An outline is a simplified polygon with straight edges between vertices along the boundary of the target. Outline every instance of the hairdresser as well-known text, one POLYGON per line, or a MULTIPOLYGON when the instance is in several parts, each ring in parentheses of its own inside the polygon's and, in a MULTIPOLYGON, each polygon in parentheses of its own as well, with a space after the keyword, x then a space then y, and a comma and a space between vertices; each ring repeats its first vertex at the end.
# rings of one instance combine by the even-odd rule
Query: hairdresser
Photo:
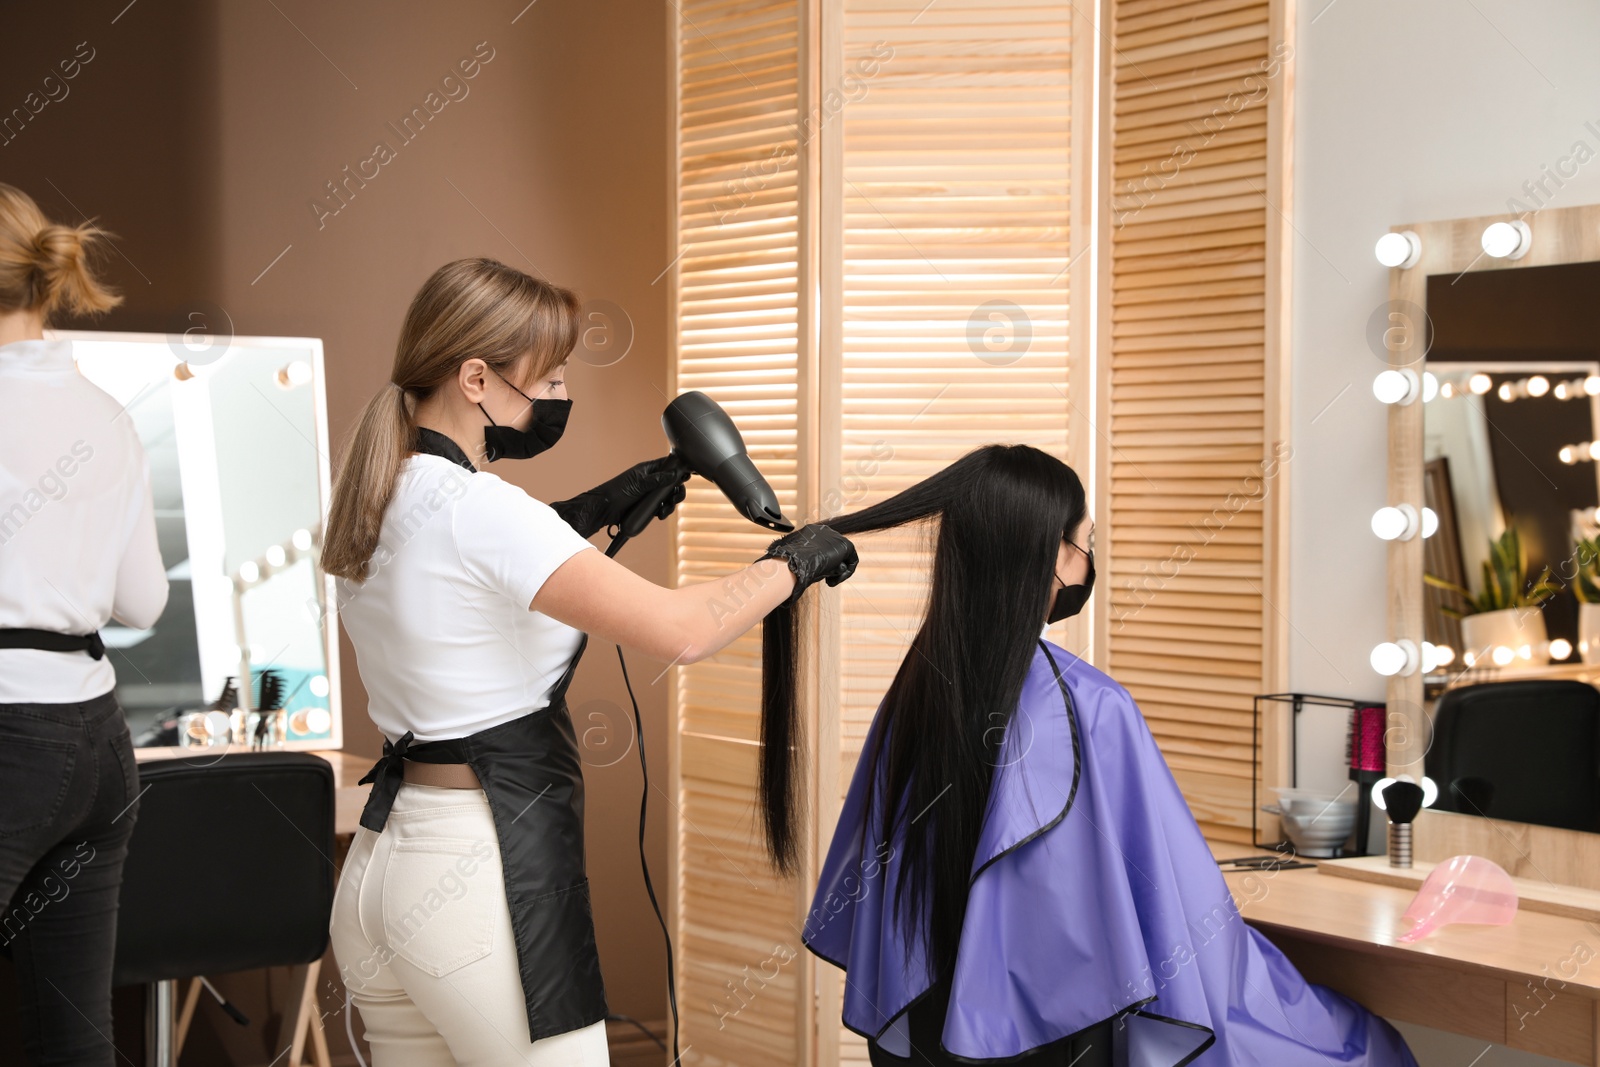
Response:
POLYGON ((93 277, 86 255, 105 235, 93 226, 52 225, 24 192, 0 183, 0 950, 16 963, 25 1044, 33 1064, 113 1065, 111 983, 121 871, 137 812, 137 775, 129 729, 113 690, 118 679, 98 632, 113 618, 136 630, 153 627, 166 605, 168 585, 157 543, 148 465, 131 420, 113 398, 77 374, 70 341, 44 340, 44 328, 56 313, 95 314, 121 302, 93 277))
POLYGON ((773 543, 762 560, 730 576, 741 592, 730 612, 721 581, 668 589, 641 579, 585 540, 621 520, 639 500, 665 492, 661 517, 681 500, 688 469, 672 456, 643 463, 571 500, 546 504, 480 467, 497 459, 530 459, 558 443, 571 407, 562 378, 580 321, 574 295, 490 259, 448 263, 424 283, 406 315, 390 380, 364 411, 335 487, 323 556, 324 569, 339 577, 341 610, 369 697, 369 714, 386 738, 383 757, 368 777, 374 787, 338 885, 332 921, 333 948, 379 1067, 455 1064, 588 1065, 609 1063, 604 1026, 607 1008, 596 948, 584 862, 582 767, 564 697, 586 635, 631 646, 660 661, 691 664, 718 651, 816 581, 841 582, 855 569, 855 549, 826 526, 809 525, 773 543))

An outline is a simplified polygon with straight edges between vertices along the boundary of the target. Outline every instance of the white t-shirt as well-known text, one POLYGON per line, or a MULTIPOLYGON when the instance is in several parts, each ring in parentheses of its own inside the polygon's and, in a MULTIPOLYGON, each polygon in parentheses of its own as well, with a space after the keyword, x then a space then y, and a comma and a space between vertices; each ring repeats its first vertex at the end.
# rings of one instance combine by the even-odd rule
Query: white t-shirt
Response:
MULTIPOLYGON (((158 546, 148 462, 131 419, 115 399, 77 372, 69 341, 26 340, 0 346, 0 628, 40 629, 82 635, 105 627, 112 617, 136 630, 154 627, 167 603, 168 582, 158 546)), ((111 651, 98 661, 81 651, 65 652, 0 648, 0 703, 65 703, 85 701, 115 688, 111 651)))
POLYGON ((339 612, 355 650, 372 720, 391 741, 410 730, 417 742, 465 736, 515 719, 549 705, 549 695, 581 641, 581 632, 528 607, 548 576, 575 554, 592 546, 545 504, 487 471, 472 472, 442 457, 424 453, 411 455, 402 467, 364 583, 338 579, 339 612))

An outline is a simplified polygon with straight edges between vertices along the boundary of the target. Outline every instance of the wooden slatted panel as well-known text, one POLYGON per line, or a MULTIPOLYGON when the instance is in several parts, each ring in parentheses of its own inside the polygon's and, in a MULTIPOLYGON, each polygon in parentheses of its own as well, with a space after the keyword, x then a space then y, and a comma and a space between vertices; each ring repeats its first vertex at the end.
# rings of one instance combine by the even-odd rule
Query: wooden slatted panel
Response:
MULTIPOLYGON (((675 0, 678 75, 677 174, 678 263, 674 289, 677 390, 704 390, 729 412, 788 515, 797 512, 796 472, 800 229, 797 172, 798 4, 755 0, 675 0)), ((798 959, 773 959, 777 945, 801 953, 795 923, 795 885, 771 878, 753 816, 760 685, 759 628, 712 659, 676 670, 676 875, 674 889, 684 1063, 748 1067, 793 1063, 801 1020, 798 959)), ((676 578, 681 585, 727 575, 759 556, 772 536, 734 514, 718 491, 696 478, 677 513, 676 578)))
MULTIPOLYGON (((842 161, 837 188, 824 181, 823 197, 837 196, 842 260, 837 366, 839 510, 854 510, 900 491, 984 443, 1029 443, 1068 460, 1068 364, 1069 168, 1071 101, 1071 3, 1042 0, 843 0, 843 71, 877 60, 876 70, 842 111, 842 161)), ((840 587, 840 795, 848 787, 868 726, 907 649, 924 610, 931 530, 875 534, 857 541, 863 562, 855 578, 840 587)), ((840 1063, 867 1063, 864 1040, 840 1028, 840 1063)))
POLYGON ((1108 402, 1110 433, 1108 516, 1110 620, 1106 670, 1131 690, 1206 834, 1220 839, 1249 840, 1252 695, 1266 691, 1264 570, 1263 459, 1269 455, 1266 402, 1268 190, 1269 2, 1265 0, 1112 0, 1110 30, 1110 266, 1108 402))

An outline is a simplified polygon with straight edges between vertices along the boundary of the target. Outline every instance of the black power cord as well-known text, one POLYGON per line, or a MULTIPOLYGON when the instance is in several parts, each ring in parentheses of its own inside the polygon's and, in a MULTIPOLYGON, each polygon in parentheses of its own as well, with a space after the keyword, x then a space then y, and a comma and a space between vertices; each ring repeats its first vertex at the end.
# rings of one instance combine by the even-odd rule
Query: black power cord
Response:
POLYGON ((636 740, 643 781, 641 799, 639 833, 639 854, 645 887, 662 932, 665 944, 667 969, 669 1002, 673 1018, 673 1058, 671 1067, 676 1067, 681 1057, 679 1050, 679 1016, 675 989, 673 952, 671 938, 654 890, 645 853, 645 835, 649 784, 640 711, 629 678, 622 650, 619 644, 617 650, 624 680, 633 710, 636 740))
MULTIPOLYGON (((636 741, 643 780, 638 841, 642 875, 646 889, 665 942, 669 1002, 673 1023, 673 1059, 669 1067, 676 1067, 680 1060, 679 1041, 680 1020, 676 997, 674 959, 670 933, 664 919, 648 868, 645 847, 649 783, 640 710, 629 677, 621 645, 616 645, 625 685, 632 705, 636 741)), ((613 534, 605 554, 614 558, 621 547, 653 517, 663 494, 659 493, 652 498, 641 501, 613 534)), ((574 670, 587 642, 586 634, 568 670, 574 670)))

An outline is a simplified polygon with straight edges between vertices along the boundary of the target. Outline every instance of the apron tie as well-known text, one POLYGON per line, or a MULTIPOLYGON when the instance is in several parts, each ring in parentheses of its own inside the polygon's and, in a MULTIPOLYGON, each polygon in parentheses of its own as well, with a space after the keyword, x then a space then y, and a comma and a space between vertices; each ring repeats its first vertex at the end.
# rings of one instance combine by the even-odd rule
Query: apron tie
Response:
POLYGON ((413 740, 413 732, 408 730, 396 742, 384 741, 383 754, 358 784, 372 783, 373 787, 360 819, 360 825, 374 832, 382 832, 403 778, 403 760, 413 740))

